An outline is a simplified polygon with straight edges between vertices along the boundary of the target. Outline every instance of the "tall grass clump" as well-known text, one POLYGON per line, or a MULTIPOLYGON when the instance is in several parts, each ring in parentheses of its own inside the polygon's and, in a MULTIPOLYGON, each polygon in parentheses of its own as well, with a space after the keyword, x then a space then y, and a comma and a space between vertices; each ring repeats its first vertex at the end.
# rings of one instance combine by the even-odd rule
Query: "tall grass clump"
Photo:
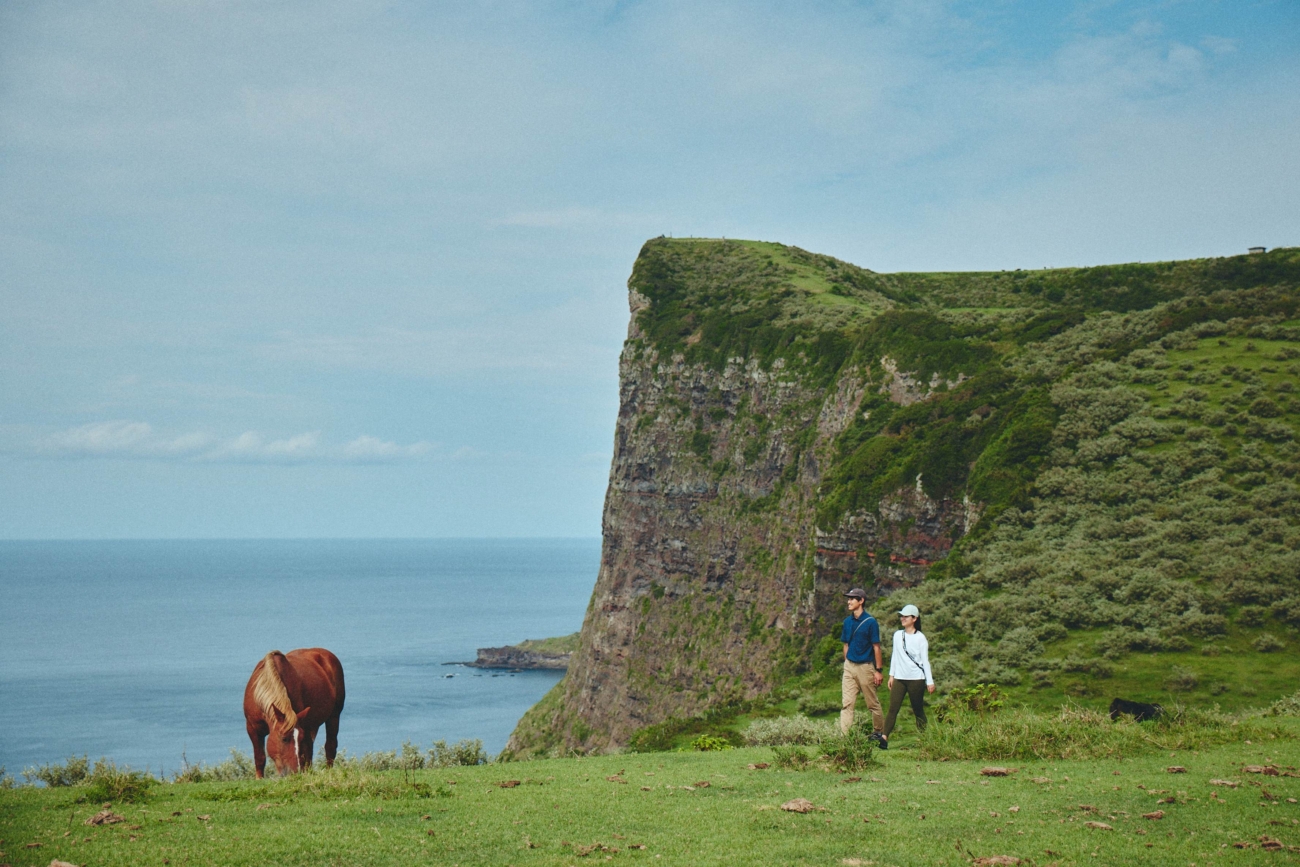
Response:
POLYGON ((988 759, 1090 759, 1116 757, 1156 750, 1193 749, 1265 736, 1290 737, 1283 729, 1263 723, 1259 718, 1237 717, 1214 710, 1191 709, 1175 706, 1157 720, 1140 723, 1124 717, 1113 723, 1105 713, 1068 703, 1054 713, 1044 713, 1026 708, 1015 708, 992 714, 978 714, 956 706, 918 736, 921 755, 929 759, 983 760, 988 759))
POLYGON ((95 762, 94 767, 81 785, 85 790, 80 800, 95 802, 103 801, 112 802, 137 802, 145 799, 151 788, 160 782, 147 772, 134 770, 127 766, 118 767, 115 762, 102 758, 95 762))
POLYGON ((255 767, 250 756, 233 748, 230 751, 230 758, 214 765, 208 765, 202 762, 194 766, 183 760, 183 768, 172 777, 172 783, 228 782, 255 778, 255 767))
POLYGON ((845 735, 837 733, 821 743, 825 759, 839 771, 854 771, 878 764, 875 752, 877 745, 870 737, 869 729, 859 725, 851 727, 845 735))
POLYGON ((464 739, 450 745, 442 740, 435 741, 428 751, 428 767, 439 768, 485 764, 489 762, 489 757, 480 739, 464 739))
POLYGON ((818 745, 836 734, 836 725, 834 721, 826 720, 813 720, 801 714, 797 714, 793 716, 754 720, 741 733, 746 746, 818 745))
POLYGON ((778 768, 790 770, 803 770, 810 766, 814 757, 800 746, 773 746, 773 764, 778 768))

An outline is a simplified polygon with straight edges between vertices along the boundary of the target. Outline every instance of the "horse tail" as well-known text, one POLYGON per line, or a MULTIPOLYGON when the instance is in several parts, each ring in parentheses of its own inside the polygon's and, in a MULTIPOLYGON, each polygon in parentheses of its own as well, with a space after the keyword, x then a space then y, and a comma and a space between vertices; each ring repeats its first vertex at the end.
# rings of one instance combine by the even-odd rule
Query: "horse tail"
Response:
POLYGON ((272 708, 284 716, 286 730, 296 727, 297 717, 278 669, 278 662, 284 658, 280 651, 274 649, 264 657, 261 671, 256 680, 253 690, 254 699, 269 722, 272 708))

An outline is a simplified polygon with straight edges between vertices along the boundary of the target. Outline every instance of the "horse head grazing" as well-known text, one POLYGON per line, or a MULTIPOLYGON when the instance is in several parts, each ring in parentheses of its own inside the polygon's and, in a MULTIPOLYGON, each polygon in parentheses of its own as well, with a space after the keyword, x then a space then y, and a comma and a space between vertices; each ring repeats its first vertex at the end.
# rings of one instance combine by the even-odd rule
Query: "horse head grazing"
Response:
POLYGON ((270 756, 279 774, 295 773, 312 765, 315 734, 322 723, 326 725, 325 761, 331 766, 336 753, 338 724, 344 701, 343 669, 334 654, 320 648, 293 650, 288 655, 275 650, 269 653, 256 666, 245 690, 244 705, 247 732, 253 744, 255 769, 259 778, 263 776, 266 757, 270 756))

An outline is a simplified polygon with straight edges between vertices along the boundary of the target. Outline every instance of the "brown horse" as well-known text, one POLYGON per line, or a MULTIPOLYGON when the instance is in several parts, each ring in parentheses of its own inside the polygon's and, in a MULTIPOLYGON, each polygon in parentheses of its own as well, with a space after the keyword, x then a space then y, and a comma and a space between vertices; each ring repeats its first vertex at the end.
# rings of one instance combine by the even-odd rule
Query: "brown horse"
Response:
POLYGON ((253 745, 256 776, 262 779, 268 752, 279 774, 293 773, 312 764, 315 737, 321 724, 326 726, 325 752, 327 765, 332 767, 337 751, 339 722, 345 699, 344 677, 341 664, 334 654, 322 648, 296 649, 285 655, 278 650, 268 653, 256 666, 245 689, 244 710, 247 732, 253 745))

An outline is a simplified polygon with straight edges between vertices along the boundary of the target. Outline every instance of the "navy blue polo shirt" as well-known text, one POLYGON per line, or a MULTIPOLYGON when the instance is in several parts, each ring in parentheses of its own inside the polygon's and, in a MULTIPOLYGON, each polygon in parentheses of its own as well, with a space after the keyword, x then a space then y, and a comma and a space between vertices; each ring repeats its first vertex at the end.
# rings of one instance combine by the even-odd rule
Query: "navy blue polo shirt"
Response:
POLYGON ((875 660, 873 646, 880 643, 880 632, 877 620, 864 610, 860 619, 850 616, 845 619, 842 631, 841 642, 848 644, 847 658, 849 662, 874 664, 875 660))

